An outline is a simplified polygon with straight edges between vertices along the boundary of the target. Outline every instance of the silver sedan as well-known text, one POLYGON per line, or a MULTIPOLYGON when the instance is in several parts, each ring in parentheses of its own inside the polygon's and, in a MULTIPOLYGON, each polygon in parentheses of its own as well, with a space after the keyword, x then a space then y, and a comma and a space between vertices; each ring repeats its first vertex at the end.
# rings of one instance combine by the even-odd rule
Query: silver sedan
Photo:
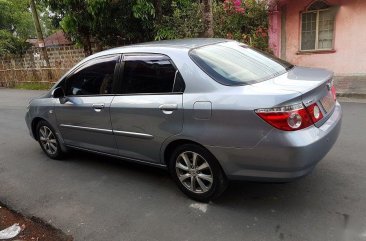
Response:
POLYGON ((268 181, 287 181, 301 177, 311 172, 316 165, 327 153, 336 141, 341 127, 341 107, 337 101, 332 72, 322 69, 298 67, 235 41, 220 39, 187 39, 185 40, 163 41, 122 47, 100 52, 88 57, 76 65, 57 82, 47 94, 31 101, 26 116, 26 121, 31 135, 50 158, 59 159, 70 149, 79 149, 168 169, 181 190, 194 200, 207 201, 217 197, 226 189, 229 180, 236 179, 268 181))

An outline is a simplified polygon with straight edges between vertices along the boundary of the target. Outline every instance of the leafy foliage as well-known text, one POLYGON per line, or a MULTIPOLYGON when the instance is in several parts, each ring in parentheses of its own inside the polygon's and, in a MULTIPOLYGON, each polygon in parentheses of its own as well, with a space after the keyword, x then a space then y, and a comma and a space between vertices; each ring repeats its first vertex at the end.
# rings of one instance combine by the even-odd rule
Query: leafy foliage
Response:
POLYGON ((135 5, 133 5, 132 9, 134 17, 141 20, 146 21, 150 20, 155 17, 155 10, 154 6, 151 2, 144 0, 137 0, 135 5))
POLYGON ((219 3, 214 6, 215 30, 215 35, 218 37, 229 38, 244 42, 252 46, 265 51, 269 51, 268 46, 268 13, 267 6, 265 1, 247 0, 243 1, 237 0, 226 0, 222 3, 219 3))
MULTIPOLYGON (((268 13, 266 1, 246 0, 226 0, 224 1, 216 1, 213 5, 214 29, 214 37, 227 38, 235 39, 246 43, 257 48, 268 52, 268 13)), ((156 29, 155 40, 168 39, 200 37, 203 31, 203 25, 202 16, 203 6, 196 1, 186 0, 178 0, 172 2, 172 14, 167 13, 163 15, 163 19, 161 23, 156 25, 156 29)))
POLYGON ((0 0, 0 55, 13 54, 20 54, 24 53, 29 46, 29 44, 25 42, 26 39, 35 35, 35 32, 31 14, 28 8, 28 0, 0 0))
POLYGON ((60 24, 62 28, 68 35, 71 39, 87 48, 86 51, 91 55, 91 43, 92 41, 101 46, 114 46, 134 42, 144 41, 152 38, 149 21, 150 19, 154 18, 154 7, 150 2, 142 0, 137 0, 137 2, 130 0, 41 0, 49 7, 51 11, 55 13, 55 17, 62 18, 60 24), (143 32, 140 30, 149 30, 143 32))
MULTIPOLYGON (((192 38, 201 36, 207 30, 203 16, 207 17, 207 10, 201 1, 193 0, 40 0, 53 14, 54 20, 61 19, 60 25, 70 38, 79 44, 83 45, 87 53, 91 54, 91 41, 100 46, 114 46, 144 41, 183 38, 192 38)), ((232 38, 246 42, 261 49, 266 50, 268 37, 266 35, 267 27, 267 10, 265 1, 247 0, 213 0, 214 37, 232 38)))
POLYGON ((30 47, 30 43, 25 42, 25 40, 15 36, 9 31, 4 30, 0 30, 0 56, 3 56, 7 54, 13 54, 20 55, 24 53, 30 47))
POLYGON ((172 10, 172 14, 168 15, 163 15, 162 22, 156 25, 156 31, 155 40, 169 39, 182 38, 191 38, 198 37, 203 30, 202 13, 202 8, 201 4, 187 0, 180 0, 176 1, 173 1, 171 5, 172 10))

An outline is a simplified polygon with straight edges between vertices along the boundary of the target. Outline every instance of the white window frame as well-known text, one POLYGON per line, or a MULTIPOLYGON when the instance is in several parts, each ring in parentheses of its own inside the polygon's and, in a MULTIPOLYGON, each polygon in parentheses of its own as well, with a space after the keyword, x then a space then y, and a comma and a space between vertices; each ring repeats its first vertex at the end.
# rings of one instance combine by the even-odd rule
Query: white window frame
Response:
POLYGON ((334 16, 333 25, 332 45, 332 47, 330 48, 318 48, 319 43, 318 39, 319 31, 319 16, 320 12, 325 11, 330 11, 330 8, 323 8, 325 9, 313 10, 301 12, 300 25, 300 43, 299 48, 301 52, 305 52, 324 51, 330 51, 334 50, 335 30, 335 18, 334 16), (310 13, 314 13, 314 11, 317 15, 316 16, 316 22, 315 45, 315 49, 311 49, 303 50, 302 47, 302 32, 303 18, 303 14, 310 13))

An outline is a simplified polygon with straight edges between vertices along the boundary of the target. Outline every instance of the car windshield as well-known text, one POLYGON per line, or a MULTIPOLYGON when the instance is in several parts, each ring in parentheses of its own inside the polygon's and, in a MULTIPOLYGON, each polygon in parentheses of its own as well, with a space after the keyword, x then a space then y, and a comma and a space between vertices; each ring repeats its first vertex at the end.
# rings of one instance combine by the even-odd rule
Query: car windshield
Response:
POLYGON ((241 85, 257 83, 285 73, 294 66, 287 62, 275 57, 271 55, 249 47, 243 44, 239 44, 236 42, 230 42, 228 43, 224 43, 200 47, 190 51, 190 56, 195 63, 205 72, 211 77, 218 82, 225 85, 241 85))

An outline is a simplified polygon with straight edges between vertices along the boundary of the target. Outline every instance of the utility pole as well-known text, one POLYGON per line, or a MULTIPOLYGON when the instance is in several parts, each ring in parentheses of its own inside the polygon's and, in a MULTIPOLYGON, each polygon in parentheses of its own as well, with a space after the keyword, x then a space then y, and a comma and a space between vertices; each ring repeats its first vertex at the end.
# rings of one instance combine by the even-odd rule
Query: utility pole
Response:
POLYGON ((41 48, 44 60, 46 61, 46 65, 48 69, 48 75, 51 80, 52 78, 52 73, 50 69, 50 64, 47 52, 47 49, 46 49, 42 31, 39 20, 39 18, 38 14, 34 0, 30 0, 30 6, 33 18, 34 19, 34 23, 37 34, 38 43, 41 48))

